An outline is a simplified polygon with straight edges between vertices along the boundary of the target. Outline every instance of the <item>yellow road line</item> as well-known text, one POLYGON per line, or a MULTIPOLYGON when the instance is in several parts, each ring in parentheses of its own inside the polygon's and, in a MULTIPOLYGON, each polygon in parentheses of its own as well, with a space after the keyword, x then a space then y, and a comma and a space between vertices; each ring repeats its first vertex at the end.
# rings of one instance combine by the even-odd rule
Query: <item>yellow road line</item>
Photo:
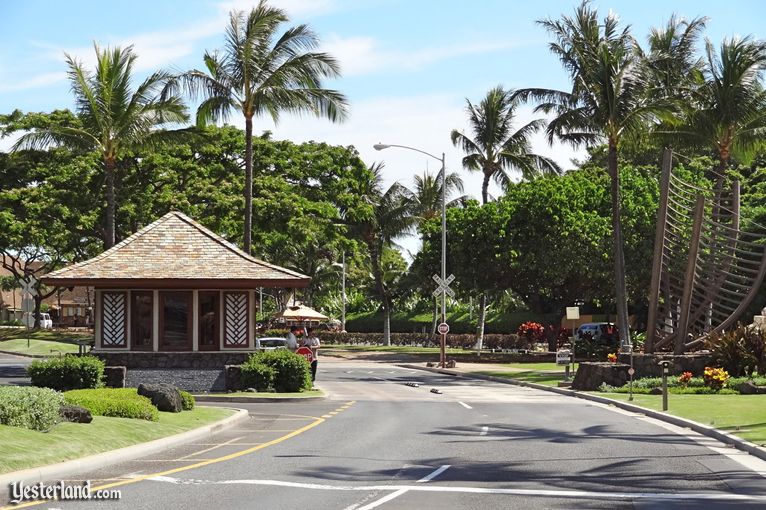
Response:
MULTIPOLYGON (((234 459, 280 443, 305 432, 323 423, 326 420, 320 417, 301 416, 305 419, 313 419, 313 422, 276 439, 253 447, 220 457, 202 461, 191 465, 179 467, 156 473, 144 475, 131 479, 110 483, 95 487, 91 490, 100 490, 123 486, 135 483, 159 476, 165 476, 222 462, 234 459)), ((2 507, 0 510, 9 510, 29 507, 47 503, 52 500, 42 500, 22 504, 2 507)), ((301 415, 291 415, 296 417, 301 415)))
POLYGON ((245 437, 246 436, 241 436, 230 440, 198 451, 181 457, 175 460, 185 460, 210 451, 221 447, 226 446, 236 441, 245 437))

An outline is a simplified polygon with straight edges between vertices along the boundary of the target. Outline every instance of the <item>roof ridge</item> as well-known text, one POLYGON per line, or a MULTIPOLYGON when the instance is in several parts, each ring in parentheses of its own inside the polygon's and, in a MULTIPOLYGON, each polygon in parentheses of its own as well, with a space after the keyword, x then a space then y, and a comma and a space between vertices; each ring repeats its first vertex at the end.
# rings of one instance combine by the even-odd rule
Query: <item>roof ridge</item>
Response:
POLYGON ((68 266, 47 274, 46 277, 56 277, 58 272, 68 271, 81 268, 100 261, 109 256, 113 252, 133 242, 169 219, 169 218, 173 213, 173 210, 148 225, 137 231, 119 243, 98 255, 90 259, 68 266))

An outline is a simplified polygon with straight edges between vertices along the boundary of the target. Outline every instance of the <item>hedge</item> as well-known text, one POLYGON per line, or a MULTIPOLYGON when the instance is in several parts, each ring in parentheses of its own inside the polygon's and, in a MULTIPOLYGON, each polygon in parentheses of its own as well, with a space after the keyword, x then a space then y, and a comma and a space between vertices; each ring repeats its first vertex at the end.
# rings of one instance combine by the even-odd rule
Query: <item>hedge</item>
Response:
POLYGON ((53 358, 46 360, 34 360, 26 370, 31 378, 32 385, 40 387, 46 387, 61 391, 77 389, 91 389, 103 386, 104 370, 104 361, 92 356, 80 356, 69 355, 61 357, 53 358))
POLYGON ((311 388, 312 384, 309 364, 305 358, 288 350, 282 349, 260 352, 253 354, 243 366, 258 364, 262 364, 274 369, 275 373, 273 386, 276 392, 299 392, 311 388))
POLYGON ((137 390, 133 388, 100 388, 98 389, 85 389, 68 391, 64 393, 64 399, 69 404, 82 406, 89 410, 93 415, 139 419, 151 421, 159 421, 159 412, 149 398, 137 394, 137 390))
MULTIPOLYGON (((317 333, 323 345, 341 344, 360 345, 383 345, 384 333, 343 333, 322 331, 317 333)), ((484 334, 483 347, 487 349, 525 349, 530 347, 526 339, 522 338, 515 334, 484 334)), ((417 333, 391 333, 391 345, 400 346, 438 346, 440 336, 435 336, 432 342, 430 334, 417 333)), ((450 333, 447 337, 447 347, 469 349, 474 347, 476 340, 475 334, 454 334, 450 333)))
POLYGON ((62 394, 51 389, 45 388, 10 386, 2 386, 0 390, 0 424, 31 429, 39 431, 47 431, 60 420, 59 409, 64 403, 64 398, 62 394))
POLYGON ((240 366, 241 372, 241 383, 244 388, 253 388, 260 392, 267 391, 273 388, 277 373, 276 369, 263 363, 257 361, 251 358, 245 363, 240 366))
MULTIPOLYGON (((527 311, 489 315, 485 324, 485 334, 507 334, 511 332, 516 332, 520 324, 529 321, 539 322, 545 325, 550 324, 558 325, 561 317, 560 313, 544 314, 538 314, 527 311)), ((356 314, 346 319, 346 330, 350 332, 358 332, 373 333, 382 331, 383 325, 383 312, 356 314)), ((428 320, 418 320, 414 317, 405 313, 394 313, 390 320, 391 331, 400 332, 421 332, 425 330, 427 334, 431 332, 432 320, 428 313, 428 320)), ((475 314, 471 320, 467 314, 455 314, 449 313, 447 317, 451 332, 457 334, 475 334, 477 326, 477 318, 475 314)), ((418 317, 423 318, 422 314, 418 317)))
POLYGON ((193 410, 195 406, 196 402, 194 396, 190 393, 182 390, 178 390, 181 396, 182 402, 182 410, 188 411, 189 410, 193 410))

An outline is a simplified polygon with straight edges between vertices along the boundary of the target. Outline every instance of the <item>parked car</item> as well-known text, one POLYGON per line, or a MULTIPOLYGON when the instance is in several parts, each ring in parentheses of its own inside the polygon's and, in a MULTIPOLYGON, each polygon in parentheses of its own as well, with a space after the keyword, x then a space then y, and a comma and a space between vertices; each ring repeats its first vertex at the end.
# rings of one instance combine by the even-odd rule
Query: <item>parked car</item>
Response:
MULTIPOLYGON (((39 327, 42 329, 52 329, 53 323, 51 317, 49 313, 38 313, 39 319, 39 327)), ((34 327, 34 315, 31 313, 29 313, 24 315, 24 325, 30 327, 30 328, 34 327)))
POLYGON ((256 350, 263 351, 273 350, 280 349, 287 349, 287 342, 286 338, 278 337, 265 337, 263 338, 256 338, 256 350))
POLYGON ((585 339, 586 337, 603 344, 617 344, 619 337, 617 327, 613 324, 605 322, 599 322, 595 323, 586 323, 579 326, 576 333, 576 339, 579 341, 585 339))

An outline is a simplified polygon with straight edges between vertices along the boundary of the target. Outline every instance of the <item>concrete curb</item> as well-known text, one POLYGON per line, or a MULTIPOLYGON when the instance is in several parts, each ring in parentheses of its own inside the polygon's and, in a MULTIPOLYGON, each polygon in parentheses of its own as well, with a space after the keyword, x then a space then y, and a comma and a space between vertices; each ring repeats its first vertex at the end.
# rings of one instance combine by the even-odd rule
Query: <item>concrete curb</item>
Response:
POLYGON ((328 396, 296 397, 273 398, 259 397, 236 397, 205 395, 194 395, 195 401, 203 403, 206 402, 210 402, 253 403, 274 403, 293 402, 316 401, 325 400, 328 396))
POLYGON ((425 367, 408 364, 399 364, 400 367, 425 371, 460 377, 477 379, 531 388, 550 392, 614 406, 628 411, 637 413, 681 427, 688 428, 698 433, 712 438, 766 461, 766 448, 761 447, 756 444, 720 430, 699 423, 662 412, 645 408, 629 403, 567 389, 549 386, 510 379, 471 373, 465 373, 444 369, 425 367))
POLYGON ((63 462, 7 473, 0 475, 0 487, 7 487, 10 483, 23 481, 27 484, 63 478, 74 474, 97 469, 169 449, 178 445, 211 436, 218 432, 247 420, 249 416, 248 411, 243 409, 235 409, 235 414, 217 422, 178 434, 143 443, 63 462))
POLYGON ((34 355, 15 352, 12 351, 0 350, 0 353, 5 354, 13 355, 15 356, 28 358, 39 359, 44 359, 52 357, 57 355, 34 355))

